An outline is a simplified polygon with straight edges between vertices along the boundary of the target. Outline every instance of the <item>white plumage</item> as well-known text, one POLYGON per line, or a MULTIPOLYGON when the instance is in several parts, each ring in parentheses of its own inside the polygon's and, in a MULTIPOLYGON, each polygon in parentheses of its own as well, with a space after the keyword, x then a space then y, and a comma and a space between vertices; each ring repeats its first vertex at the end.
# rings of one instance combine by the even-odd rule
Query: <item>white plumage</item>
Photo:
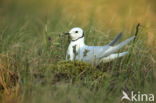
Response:
POLYGON ((89 46, 84 43, 84 33, 82 29, 77 27, 76 28, 72 28, 69 32, 70 33, 65 33, 68 34, 70 36, 72 40, 71 41, 68 47, 67 53, 66 56, 66 60, 72 60, 70 61, 77 60, 91 63, 95 63, 97 65, 101 62, 108 62, 115 59, 116 58, 124 56, 127 54, 128 54, 128 52, 116 53, 115 52, 127 44, 136 37, 134 36, 116 45, 114 45, 119 39, 121 37, 122 33, 121 33, 110 43, 104 46, 89 46))

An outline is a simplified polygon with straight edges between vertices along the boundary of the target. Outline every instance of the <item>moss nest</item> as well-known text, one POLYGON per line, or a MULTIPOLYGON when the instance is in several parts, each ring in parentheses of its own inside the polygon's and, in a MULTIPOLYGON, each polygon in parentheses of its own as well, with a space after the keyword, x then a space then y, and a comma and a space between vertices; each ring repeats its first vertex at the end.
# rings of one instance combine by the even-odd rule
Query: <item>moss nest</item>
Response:
POLYGON ((111 76, 109 75, 105 72, 101 71, 103 70, 98 69, 87 63, 82 62, 78 61, 70 62, 72 61, 61 61, 59 62, 55 65, 53 65, 53 70, 52 68, 54 75, 54 82, 57 82, 62 80, 66 80, 66 81, 70 80, 74 81, 76 80, 80 80, 84 81, 82 80, 92 81, 96 81, 100 82, 104 80, 105 78, 109 78, 111 76))

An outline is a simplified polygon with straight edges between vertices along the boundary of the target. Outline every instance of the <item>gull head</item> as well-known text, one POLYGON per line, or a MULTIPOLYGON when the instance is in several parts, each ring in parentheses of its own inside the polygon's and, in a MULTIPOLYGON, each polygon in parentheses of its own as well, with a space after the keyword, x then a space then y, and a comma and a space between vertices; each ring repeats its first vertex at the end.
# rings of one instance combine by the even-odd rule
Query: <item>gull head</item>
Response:
POLYGON ((72 28, 68 33, 65 33, 65 34, 70 36, 73 42, 74 41, 75 41, 84 37, 84 34, 82 29, 78 27, 74 27, 76 28, 72 28))

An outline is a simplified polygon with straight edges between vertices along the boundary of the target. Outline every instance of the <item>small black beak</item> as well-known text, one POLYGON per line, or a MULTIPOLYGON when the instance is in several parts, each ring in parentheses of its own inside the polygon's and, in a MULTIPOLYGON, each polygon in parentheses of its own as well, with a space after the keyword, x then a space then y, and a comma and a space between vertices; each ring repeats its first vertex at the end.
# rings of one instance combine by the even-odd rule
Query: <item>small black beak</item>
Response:
POLYGON ((63 33, 66 35, 70 35, 70 33, 63 33))

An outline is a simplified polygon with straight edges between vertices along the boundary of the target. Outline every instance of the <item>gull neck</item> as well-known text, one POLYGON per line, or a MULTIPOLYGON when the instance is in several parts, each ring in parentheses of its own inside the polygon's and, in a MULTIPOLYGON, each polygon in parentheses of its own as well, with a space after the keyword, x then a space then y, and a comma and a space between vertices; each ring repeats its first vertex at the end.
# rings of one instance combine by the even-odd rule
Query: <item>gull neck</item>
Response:
POLYGON ((74 40, 70 40, 73 42, 74 42, 84 37, 84 33, 82 36, 74 40))
POLYGON ((73 45, 77 45, 81 47, 85 45, 84 41, 84 37, 82 38, 81 38, 73 42, 72 40, 70 44, 73 45))

